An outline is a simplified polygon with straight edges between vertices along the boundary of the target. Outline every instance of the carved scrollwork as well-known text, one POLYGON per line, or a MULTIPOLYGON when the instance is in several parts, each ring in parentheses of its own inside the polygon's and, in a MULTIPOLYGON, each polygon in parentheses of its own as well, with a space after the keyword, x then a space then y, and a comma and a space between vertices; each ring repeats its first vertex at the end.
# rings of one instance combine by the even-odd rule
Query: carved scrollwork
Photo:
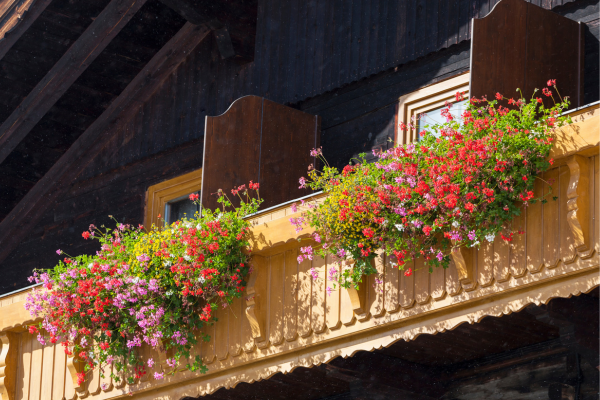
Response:
POLYGON ((268 274, 264 271, 268 266, 265 257, 255 255, 253 258, 253 269, 250 275, 246 290, 246 294, 245 298, 246 304, 245 314, 250 324, 252 336, 258 348, 265 348, 269 345, 265 329, 266 323, 266 316, 267 285, 266 278, 268 274))
POLYGON ((354 285, 346 290, 350 299, 353 311, 358 321, 366 321, 371 315, 366 305, 366 295, 367 291, 366 286, 366 278, 365 276, 357 289, 354 285))
POLYGON ((11 343, 7 332, 2 334, 0 334, 0 400, 8 400, 14 398, 14 383, 11 378, 9 372, 12 367, 13 370, 16 366, 9 365, 8 356, 11 343))
POLYGON ((473 266, 473 249, 462 246, 463 247, 457 247, 452 250, 451 255, 452 260, 455 264, 458 273, 458 277, 462 287, 466 291, 471 291, 477 288, 477 281, 474 275, 473 266))
POLYGON ((89 391, 87 387, 89 383, 91 372, 86 374, 85 378, 81 384, 79 385, 78 374, 84 372, 85 362, 80 358, 78 354, 74 354, 75 350, 73 346, 69 346, 69 350, 73 353, 67 357, 67 370, 72 380, 76 395, 76 398, 85 398, 89 396, 89 391))
POLYGON ((590 244, 589 202, 589 176, 590 162, 588 158, 580 155, 574 155, 569 158, 567 162, 570 172, 570 179, 567 191, 567 207, 568 211, 567 218, 573 237, 576 253, 569 258, 562 261, 568 263, 575 261, 575 258, 578 252, 580 258, 584 259, 589 258, 593 255, 594 251, 590 244))

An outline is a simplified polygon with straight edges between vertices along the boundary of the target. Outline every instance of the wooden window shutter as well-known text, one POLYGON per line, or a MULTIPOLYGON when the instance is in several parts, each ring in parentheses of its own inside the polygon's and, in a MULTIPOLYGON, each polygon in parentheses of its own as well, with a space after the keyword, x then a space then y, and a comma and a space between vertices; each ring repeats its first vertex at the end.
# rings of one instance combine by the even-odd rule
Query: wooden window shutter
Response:
POLYGON ((485 95, 491 99, 497 91, 509 98, 520 98, 515 88, 520 88, 525 98, 529 99, 537 87, 540 91, 535 96, 543 97, 547 106, 553 105, 552 101, 541 94, 541 89, 545 87, 548 79, 556 79, 559 92, 563 96, 570 96, 572 108, 583 105, 583 88, 584 48, 583 29, 582 24, 521 0, 501 0, 485 18, 472 20, 471 72, 470 95, 478 98, 485 95))
POLYGON ((224 114, 214 117, 207 116, 206 121, 203 164, 203 173, 201 198, 203 206, 212 209, 218 208, 216 192, 221 189, 233 200, 231 193, 232 188, 252 181, 260 183, 260 196, 264 198, 263 209, 310 194, 307 189, 299 189, 298 178, 306 175, 309 164, 314 164, 315 160, 310 154, 310 150, 320 145, 320 118, 257 96, 246 96, 236 100, 224 114))

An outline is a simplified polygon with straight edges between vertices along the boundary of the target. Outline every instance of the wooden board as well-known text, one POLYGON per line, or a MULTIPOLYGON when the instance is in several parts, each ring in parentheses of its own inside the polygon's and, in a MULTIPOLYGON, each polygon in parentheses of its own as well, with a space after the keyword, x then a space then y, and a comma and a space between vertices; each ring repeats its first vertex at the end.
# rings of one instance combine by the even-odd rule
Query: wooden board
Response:
MULTIPOLYGON (((470 94, 478 98, 485 96, 491 99, 497 91, 509 98, 518 98, 517 88, 521 89, 525 98, 530 98, 536 87, 540 90, 546 86, 547 79, 556 79, 560 94, 571 98, 573 108, 581 106, 583 101, 583 31, 581 25, 576 22, 522 0, 503 0, 497 4, 489 15, 484 18, 473 20, 471 81, 470 94)), ((544 99, 548 106, 552 104, 552 99, 544 99)), ((539 97, 544 97, 539 91, 539 97)))
POLYGON ((236 205, 240 201, 231 194, 231 189, 244 185, 248 186, 250 181, 261 183, 260 194, 265 201, 261 207, 266 208, 309 194, 307 189, 299 189, 298 180, 301 176, 305 176, 309 164, 314 164, 314 159, 308 152, 319 145, 319 118, 256 96, 245 96, 235 101, 224 114, 214 117, 207 116, 203 165, 203 184, 201 197, 203 206, 210 209, 218 209, 217 194, 220 188, 236 205))

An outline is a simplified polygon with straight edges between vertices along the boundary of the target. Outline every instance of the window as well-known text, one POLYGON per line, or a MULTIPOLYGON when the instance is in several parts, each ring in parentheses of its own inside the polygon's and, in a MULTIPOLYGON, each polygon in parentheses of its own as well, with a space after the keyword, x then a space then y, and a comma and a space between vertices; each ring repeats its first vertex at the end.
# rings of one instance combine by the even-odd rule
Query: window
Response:
POLYGON ((194 202, 189 199, 189 195, 193 193, 200 195, 199 191, 195 192, 192 192, 167 202, 165 205, 164 214, 164 221, 169 224, 182 219, 185 217, 190 218, 194 217, 195 214, 200 211, 200 206, 194 202))
POLYGON ((461 114, 466 106, 466 101, 456 103, 455 98, 456 91, 465 92, 465 98, 468 98, 469 82, 470 74, 466 73, 429 86, 403 96, 399 99, 398 118, 398 123, 403 122, 407 124, 421 114, 425 114, 424 118, 420 119, 416 127, 402 131, 397 127, 396 144, 403 144, 418 141, 417 133, 421 131, 425 125, 432 125, 438 123, 445 122, 440 113, 447 101, 455 103, 450 110, 452 115, 456 117, 461 114))
POLYGON ((202 185, 202 169, 194 171, 160 183, 149 187, 146 196, 146 208, 144 225, 148 230, 151 225, 162 226, 164 221, 173 222, 186 216, 193 217, 194 213, 199 210, 198 206, 192 203, 187 196, 192 193, 199 193, 202 185))

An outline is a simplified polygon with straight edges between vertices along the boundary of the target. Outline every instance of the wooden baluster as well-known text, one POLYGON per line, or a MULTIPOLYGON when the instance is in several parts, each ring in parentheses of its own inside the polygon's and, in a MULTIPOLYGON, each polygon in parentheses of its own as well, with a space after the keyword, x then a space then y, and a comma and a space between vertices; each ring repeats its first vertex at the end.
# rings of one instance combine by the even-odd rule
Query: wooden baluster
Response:
MULTIPOLYGON (((340 298, 340 319, 343 324, 348 326, 354 324, 356 321, 356 317, 353 310, 353 304, 351 296, 347 289, 341 289, 340 298)), ((340 274, 344 268, 348 268, 345 263, 348 261, 344 261, 340 267, 340 274)))
POLYGON ((553 268, 557 266, 559 259, 558 255, 559 243, 559 215, 558 202, 552 198, 558 194, 559 182, 559 168, 555 168, 545 172, 543 175, 544 180, 553 184, 544 183, 544 191, 546 203, 542 206, 543 212, 543 225, 542 229, 543 241, 543 260, 545 268, 553 268))
MULTIPOLYGON (((457 269, 455 262, 451 257, 448 268, 447 268, 445 273, 446 279, 445 278, 446 283, 445 285, 449 295, 454 296, 458 295, 461 291, 462 288, 457 269)), ((473 281, 475 281, 473 277, 473 281)))
POLYGON ((385 255, 385 262, 385 308, 388 313, 394 313, 399 311, 399 298, 400 278, 399 274, 401 273, 398 269, 397 265, 393 265, 392 261, 392 257, 385 255))
POLYGON ((42 399, 52 393, 53 377, 54 362, 55 352, 55 345, 51 344, 47 344, 43 349, 43 364, 38 366, 38 368, 42 369, 41 394, 42 399))
POLYGON ((521 215, 513 217, 512 225, 512 229, 514 233, 513 240, 511 243, 510 256, 510 274, 516 278, 522 277, 527 272, 526 255, 526 238, 524 233, 520 234, 519 232, 525 232, 527 215, 527 208, 521 206, 521 215))
POLYGON ((229 325, 229 310, 222 307, 219 303, 215 312, 217 320, 215 323, 215 333, 214 338, 216 359, 220 360, 224 360, 228 357, 229 351, 229 343, 228 339, 229 325))
POLYGON ((327 266, 325 260, 321 257, 315 256, 312 262, 312 266, 318 278, 312 280, 311 311, 311 326, 315 334, 316 333, 321 333, 325 331, 326 327, 326 278, 326 268, 327 266))
POLYGON ((431 297, 430 294, 430 277, 429 266, 427 265, 422 257, 415 260, 415 268, 414 272, 415 278, 415 298, 418 304, 424 304, 428 303, 431 297))
POLYGON ((285 270, 284 274, 285 278, 284 287, 284 334, 286 341, 293 341, 297 339, 298 333, 298 294, 299 290, 298 273, 298 266, 297 257, 298 253, 297 248, 285 252, 285 270))
POLYGON ((370 275, 367 280, 368 284, 368 294, 369 298, 370 312, 373 317, 382 317, 385 313, 384 301, 385 297, 385 254, 382 250, 378 250, 376 258, 372 261, 377 270, 377 274, 370 275))
POLYGON ((484 238, 477 252, 477 265, 478 281, 479 285, 483 287, 490 286, 494 281, 494 242, 489 242, 484 238))
POLYGON ((64 350, 64 346, 57 344, 56 346, 54 358, 54 375, 52 391, 52 400, 62 400, 65 393, 65 380, 67 371, 66 370, 66 362, 67 358, 66 354, 64 350))
POLYGON ((246 318, 243 313, 242 300, 241 298, 234 298, 230 306, 229 323, 229 354, 234 357, 239 356, 242 352, 242 343, 241 339, 242 325, 242 320, 246 318))
MULTIPOLYGON (((526 229, 526 236, 527 269, 533 274, 540 272, 543 267, 542 248, 543 243, 542 226, 542 205, 539 200, 534 203, 530 203, 527 208, 526 229)), ((535 199, 539 199, 543 194, 544 186, 542 180, 536 178, 534 181, 534 195, 535 199)))
POLYGON ((330 292, 326 298, 326 323, 328 328, 332 330, 338 329, 341 327, 340 312, 341 292, 340 288, 335 279, 332 281, 330 278, 330 270, 333 269, 339 274, 339 263, 333 263, 331 255, 328 255, 326 261, 327 265, 326 270, 326 286, 330 288, 330 292))
POLYGON ((440 266, 438 267, 434 267, 430 277, 431 283, 431 295, 434 300, 439 300, 443 299, 446 295, 446 291, 445 282, 446 278, 445 275, 446 270, 440 266))
MULTIPOLYGON (((36 340, 34 336, 27 333, 21 337, 21 350, 16 391, 16 399, 29 399, 29 388, 31 376, 32 347, 32 343, 36 340)), ((74 390, 67 392, 67 400, 72 400, 75 396, 75 391, 74 390)), ((67 380, 71 379, 67 376, 67 380)))
POLYGON ((285 280, 284 276, 284 272, 285 253, 280 253, 270 257, 270 278, 269 289, 270 293, 269 306, 270 317, 269 322, 269 337, 272 345, 279 345, 283 343, 284 339, 283 329, 284 321, 284 284, 285 280))
POLYGON ((399 271, 400 281, 400 299, 399 303, 401 307, 406 308, 410 308, 414 306, 415 300, 415 276, 414 272, 415 266, 415 262, 411 261, 404 264, 404 269, 399 271), (410 268, 412 272, 409 277, 406 274, 410 268))
MULTIPOLYGON (((42 378, 43 360, 43 347, 35 337, 32 343, 31 358, 31 371, 29 400, 36 400, 41 399, 41 390, 40 383, 42 378)), ((80 396, 81 398, 86 397, 84 396, 80 396)))
POLYGON ((215 324, 210 325, 202 327, 202 332, 210 337, 210 341, 202 341, 201 352, 201 357, 204 364, 208 365, 214 362, 216 358, 215 339, 215 324))
POLYGON ((494 243, 494 254, 493 259, 494 277, 497 282, 504 282, 510 279, 510 267, 509 263, 510 257, 510 244, 503 240, 500 233, 496 235, 494 243))
POLYGON ((312 264, 310 260, 303 260, 299 265, 299 275, 298 312, 298 332, 301 337, 307 337, 312 334, 311 321, 311 317, 312 313, 311 308, 312 302, 311 298, 312 292, 312 278, 310 270, 312 264))

